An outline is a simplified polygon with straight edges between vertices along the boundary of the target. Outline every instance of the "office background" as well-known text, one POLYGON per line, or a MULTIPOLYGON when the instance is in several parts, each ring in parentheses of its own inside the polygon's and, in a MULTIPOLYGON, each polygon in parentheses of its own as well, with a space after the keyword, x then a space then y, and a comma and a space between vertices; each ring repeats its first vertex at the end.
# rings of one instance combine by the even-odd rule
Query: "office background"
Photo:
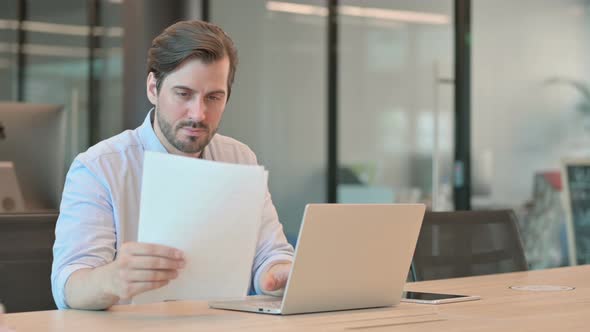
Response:
POLYGON ((565 250, 564 211, 558 196, 562 185, 554 179, 564 157, 588 156, 590 148, 590 102, 588 94, 590 1, 580 0, 453 0, 306 0, 204 0, 200 1, 122 0, 8 0, 0 2, 0 100, 63 104, 67 116, 66 164, 92 144, 140 124, 150 105, 145 97, 145 59, 150 40, 166 26, 180 19, 205 18, 223 27, 237 43, 240 61, 232 96, 219 131, 249 144, 270 172, 270 189, 290 242, 295 241, 305 204, 313 202, 426 202, 434 210, 509 208, 516 210, 530 268, 542 268, 567 264, 565 250), (457 19, 456 11, 465 14, 457 19))

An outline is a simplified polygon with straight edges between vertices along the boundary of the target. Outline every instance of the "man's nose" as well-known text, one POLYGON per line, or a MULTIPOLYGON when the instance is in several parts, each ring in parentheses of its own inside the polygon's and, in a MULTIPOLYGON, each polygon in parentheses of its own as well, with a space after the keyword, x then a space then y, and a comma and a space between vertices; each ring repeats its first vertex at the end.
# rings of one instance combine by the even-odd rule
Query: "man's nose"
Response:
POLYGON ((201 121, 205 119, 205 116, 206 106, 204 102, 203 98, 199 97, 196 100, 189 105, 188 116, 192 119, 196 121, 201 121))

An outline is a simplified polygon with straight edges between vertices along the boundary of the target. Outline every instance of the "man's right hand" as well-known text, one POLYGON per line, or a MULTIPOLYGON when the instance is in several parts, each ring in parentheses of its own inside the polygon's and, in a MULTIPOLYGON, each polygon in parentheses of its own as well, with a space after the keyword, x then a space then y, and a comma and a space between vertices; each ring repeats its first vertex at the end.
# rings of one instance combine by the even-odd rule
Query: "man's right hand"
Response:
POLYGON ((162 245, 132 242, 122 244, 113 262, 96 268, 86 268, 78 270, 72 273, 65 286, 66 301, 69 307, 76 309, 106 309, 122 299, 129 299, 138 294, 165 286, 171 280, 177 277, 180 269, 186 265, 184 255, 180 250, 162 245))
POLYGON ((104 291, 122 299, 129 299, 138 294, 165 286, 172 280, 178 276, 179 270, 185 266, 185 261, 183 252, 177 249, 166 246, 154 244, 133 242, 128 242, 123 244, 117 253, 116 259, 111 263, 105 267, 108 277, 105 281, 105 287, 104 291))

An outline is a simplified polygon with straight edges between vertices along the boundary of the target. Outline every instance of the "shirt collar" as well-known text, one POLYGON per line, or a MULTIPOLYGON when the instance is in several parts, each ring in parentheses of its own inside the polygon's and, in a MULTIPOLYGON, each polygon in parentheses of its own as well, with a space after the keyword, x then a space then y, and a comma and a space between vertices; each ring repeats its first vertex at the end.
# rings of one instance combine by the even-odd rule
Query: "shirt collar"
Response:
POLYGON ((152 125, 152 119, 154 108, 152 108, 148 113, 143 123, 137 128, 141 143, 146 151, 152 151, 164 153, 168 153, 156 135, 152 125))

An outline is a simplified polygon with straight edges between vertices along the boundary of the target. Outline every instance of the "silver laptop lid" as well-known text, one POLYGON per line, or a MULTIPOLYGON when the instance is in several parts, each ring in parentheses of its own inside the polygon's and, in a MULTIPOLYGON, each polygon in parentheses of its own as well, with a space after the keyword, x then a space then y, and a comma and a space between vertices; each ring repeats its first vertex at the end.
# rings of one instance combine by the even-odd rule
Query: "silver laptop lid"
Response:
POLYGON ((283 300, 281 312, 286 314, 353 309, 395 305, 399 303, 415 247, 425 210, 424 204, 310 204, 306 207, 295 254, 295 258, 283 300))

